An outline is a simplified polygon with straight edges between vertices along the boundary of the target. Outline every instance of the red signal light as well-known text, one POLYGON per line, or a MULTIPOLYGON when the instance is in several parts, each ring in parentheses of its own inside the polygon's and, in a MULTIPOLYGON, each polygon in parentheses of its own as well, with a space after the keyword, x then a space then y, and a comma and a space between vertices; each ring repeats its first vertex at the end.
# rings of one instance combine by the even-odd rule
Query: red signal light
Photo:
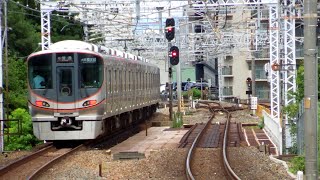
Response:
POLYGON ((167 28, 168 32, 170 32, 174 29, 171 27, 169 27, 167 28))
POLYGON ((175 46, 173 46, 170 48, 170 52, 169 55, 171 55, 170 58, 170 64, 173 65, 177 65, 179 62, 179 48, 175 46))
POLYGON ((172 57, 176 57, 177 56, 177 52, 176 51, 172 51, 172 57))

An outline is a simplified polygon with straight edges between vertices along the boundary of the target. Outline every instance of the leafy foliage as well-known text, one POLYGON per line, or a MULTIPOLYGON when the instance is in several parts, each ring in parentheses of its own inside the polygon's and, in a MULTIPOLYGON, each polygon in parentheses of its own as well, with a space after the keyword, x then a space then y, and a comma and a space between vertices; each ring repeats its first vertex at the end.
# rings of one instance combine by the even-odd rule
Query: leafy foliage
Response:
POLYGON ((191 95, 193 99, 200 99, 201 95, 201 91, 200 90, 196 88, 191 88, 193 89, 190 89, 187 91, 182 92, 182 97, 183 95, 184 99, 188 99, 191 95))
MULTIPOLYGON (((25 61, 28 55, 34 52, 41 50, 41 16, 39 11, 33 11, 22 6, 28 4, 28 7, 39 10, 40 4, 35 1, 19 0, 21 5, 17 4, 18 0, 13 0, 8 2, 8 25, 9 29, 8 34, 8 65, 5 60, 3 66, 8 75, 9 76, 4 76, 4 86, 9 92, 5 91, 4 101, 7 114, 11 114, 9 119, 19 119, 22 123, 22 131, 21 135, 14 135, 6 136, 5 139, 6 150, 29 149, 36 144, 39 143, 33 135, 31 118, 27 111, 27 69, 25 61)), ((51 36, 52 42, 69 39, 77 40, 81 40, 83 35, 82 28, 80 23, 75 23, 72 16, 70 20, 58 15, 54 11, 51 17, 51 36)), ((18 129, 18 123, 11 122, 9 132, 16 132, 18 129)))
POLYGON ((22 108, 27 109, 27 84, 26 73, 27 69, 25 63, 19 59, 14 57, 10 57, 8 62, 9 62, 8 68, 9 67, 8 75, 9 76, 4 78, 4 83, 8 82, 8 93, 5 90, 5 101, 8 106, 5 108, 7 108, 7 112, 11 112, 13 110, 18 108, 22 108), (8 77, 8 81, 7 80, 8 77))
POLYGON ((304 66, 300 66, 297 71, 297 76, 296 81, 297 89, 295 94, 294 94, 296 97, 296 101, 300 102, 303 99, 304 95, 304 66))
POLYGON ((295 174, 298 172, 296 171, 301 171, 305 172, 305 166, 304 161, 305 163, 305 157, 303 156, 297 156, 293 158, 292 158, 290 162, 289 171, 295 174))
POLYGON ((12 54, 16 54, 18 56, 23 56, 23 59, 24 58, 36 50, 41 46, 37 44, 41 42, 40 35, 40 28, 39 24, 32 24, 26 17, 26 11, 14 3, 10 3, 8 9, 9 7, 8 18, 8 25, 11 29, 8 33, 8 45, 9 49, 12 54))
POLYGON ((262 117, 260 122, 258 124, 259 129, 263 129, 265 124, 264 123, 264 117, 262 117))
POLYGON ((172 124, 173 128, 180 128, 183 124, 183 114, 181 113, 175 112, 173 115, 173 126, 172 124))
MULTIPOLYGON (((16 119, 21 121, 21 135, 15 135, 5 136, 5 150, 11 151, 16 150, 29 150, 34 146, 39 143, 40 143, 33 134, 31 118, 29 114, 26 110, 21 108, 18 108, 12 112, 10 116, 10 119, 16 119)), ((7 125, 9 126, 9 132, 19 132, 18 125, 18 123, 11 123, 7 125)))
MULTIPOLYGON (((295 104, 292 104, 283 108, 283 112, 287 114, 290 118, 293 118, 297 113, 299 109, 299 103, 303 100, 304 96, 304 66, 301 66, 298 68, 296 82, 297 86, 297 90, 296 93, 291 93, 295 96, 296 102, 295 104)), ((291 166, 290 171, 295 173, 299 170, 303 170, 304 172, 305 166, 305 161, 304 157, 300 156, 295 158, 291 161, 291 166)), ((294 121, 289 121, 290 125, 290 132, 293 142, 293 147, 289 150, 291 154, 292 153, 297 153, 297 144, 296 140, 297 126, 294 121)), ((318 148, 320 148, 320 139, 318 136, 318 148)), ((318 162, 320 162, 320 157, 318 153, 318 162)), ((318 82, 318 90, 320 89, 320 85, 318 82)), ((319 73, 320 66, 318 64, 318 69, 319 73)), ((318 121, 318 129, 320 124, 319 123, 319 118, 318 121)), ((319 98, 319 90, 318 92, 318 100, 319 98)), ((318 111, 318 118, 320 117, 318 111)), ((320 77, 318 73, 318 80, 319 78, 320 77)), ((318 170, 320 170, 320 167, 318 167, 318 170)))
POLYGON ((73 22, 72 20, 68 20, 60 16, 53 16, 52 18, 51 39, 53 43, 56 42, 63 40, 81 40, 82 38, 83 33, 81 24, 78 22, 73 22))

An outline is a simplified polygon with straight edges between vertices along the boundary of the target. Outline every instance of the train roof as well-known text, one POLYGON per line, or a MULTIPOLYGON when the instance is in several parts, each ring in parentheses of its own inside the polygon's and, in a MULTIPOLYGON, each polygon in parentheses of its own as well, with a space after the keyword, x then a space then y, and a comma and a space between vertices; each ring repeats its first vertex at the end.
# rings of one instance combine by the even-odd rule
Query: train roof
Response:
POLYGON ((120 57, 128 59, 141 61, 144 62, 148 62, 148 60, 140 56, 132 55, 134 54, 124 52, 103 46, 99 46, 94 44, 82 41, 74 40, 63 40, 65 41, 60 41, 53 44, 52 44, 48 50, 45 50, 34 53, 28 57, 30 57, 36 55, 49 53, 58 52, 56 51, 63 52, 67 52, 74 51, 88 53, 99 53, 104 55, 108 55, 120 57))

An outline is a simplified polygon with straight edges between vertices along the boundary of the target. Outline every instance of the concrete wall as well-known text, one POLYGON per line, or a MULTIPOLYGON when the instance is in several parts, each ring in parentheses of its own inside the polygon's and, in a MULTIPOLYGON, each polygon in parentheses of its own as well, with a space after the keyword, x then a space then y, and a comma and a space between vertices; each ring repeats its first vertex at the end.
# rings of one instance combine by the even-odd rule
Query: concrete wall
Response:
POLYGON ((280 125, 280 122, 276 122, 272 119, 270 115, 263 110, 262 112, 264 119, 264 125, 265 123, 264 129, 267 133, 275 145, 277 146, 278 154, 282 155, 282 129, 280 125))

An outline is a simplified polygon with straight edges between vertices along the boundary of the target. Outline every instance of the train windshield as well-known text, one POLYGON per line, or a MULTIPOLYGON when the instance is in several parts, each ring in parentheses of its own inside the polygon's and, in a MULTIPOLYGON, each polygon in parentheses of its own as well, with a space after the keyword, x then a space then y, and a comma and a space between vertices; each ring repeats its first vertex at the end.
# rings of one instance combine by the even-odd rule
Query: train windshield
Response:
POLYGON ((88 54, 78 54, 79 63, 80 71, 80 87, 83 88, 100 88, 102 84, 103 80, 103 69, 102 62, 103 62, 100 57, 94 55, 88 54))
POLYGON ((51 58, 52 60, 52 54, 42 54, 44 55, 35 56, 30 58, 28 62, 28 75, 30 88, 35 89, 52 89, 52 63, 51 58))
POLYGON ((28 61, 28 78, 30 88, 34 90, 33 92, 39 95, 44 96, 49 99, 58 101, 59 102, 72 102, 92 95, 97 92, 103 83, 103 61, 102 57, 96 55, 85 53, 60 52, 58 53, 54 53, 42 54, 30 57, 28 61))

